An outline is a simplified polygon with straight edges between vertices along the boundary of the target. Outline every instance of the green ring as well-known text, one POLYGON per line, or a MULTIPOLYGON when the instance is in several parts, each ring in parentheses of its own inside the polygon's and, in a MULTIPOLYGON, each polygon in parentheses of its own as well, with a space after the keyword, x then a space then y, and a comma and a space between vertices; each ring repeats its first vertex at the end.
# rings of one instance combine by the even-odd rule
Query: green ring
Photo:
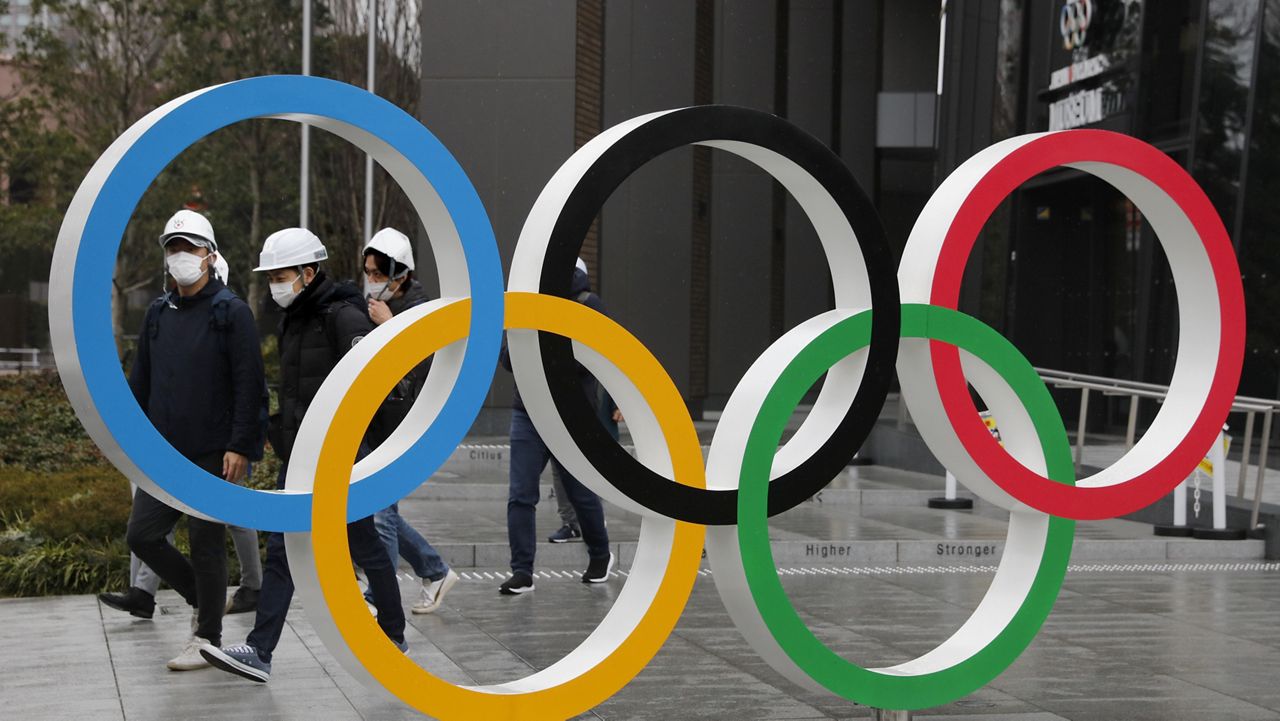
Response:
MULTIPOLYGON (((846 661, 816 638, 796 612, 782 587, 769 543, 767 505, 770 468, 785 426, 804 395, 831 366, 869 343, 870 310, 837 323, 804 348, 789 364, 768 393, 750 433, 743 457, 738 508, 738 541, 746 580, 760 616, 779 646, 804 673, 838 696, 873 707, 910 710, 947 704, 985 685, 1006 669, 1032 641, 1054 605, 1070 558, 1075 522, 1050 516, 1044 553, 1026 599, 1005 628, 988 646, 953 666, 931 673, 911 676, 880 673, 846 661)), ((1050 479, 1075 485, 1074 467, 1065 428, 1048 390, 1025 357, 1004 337, 976 319, 953 310, 928 305, 906 304, 902 305, 902 337, 934 339, 956 345, 983 360, 1004 379, 1025 406, 1043 447, 1050 479)))

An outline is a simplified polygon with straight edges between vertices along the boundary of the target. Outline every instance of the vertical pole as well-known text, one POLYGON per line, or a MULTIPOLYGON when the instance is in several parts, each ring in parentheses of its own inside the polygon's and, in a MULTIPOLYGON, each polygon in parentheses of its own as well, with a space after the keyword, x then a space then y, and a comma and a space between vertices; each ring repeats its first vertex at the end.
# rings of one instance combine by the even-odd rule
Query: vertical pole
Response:
POLYGON ((1255 411, 1247 411, 1244 431, 1244 435, 1239 475, 1237 497, 1241 499, 1245 498, 1245 490, 1249 461, 1251 454, 1252 439, 1255 411))
POLYGON ((1249 529, 1253 529, 1257 527, 1264 481, 1264 475, 1266 470, 1270 439, 1273 412, 1274 408, 1269 407, 1264 413, 1263 420, 1263 427, 1256 484, 1249 529))
POLYGON ((940 6, 939 23, 939 39, 937 80, 936 95, 940 97, 943 93, 944 81, 946 28, 947 18, 947 0, 941 0, 940 6))
POLYGON ((945 55, 947 15, 947 0, 940 1, 937 80, 934 110, 933 147, 937 150, 941 145, 941 130, 942 98, 944 87, 945 55))
POLYGON ((1128 418, 1126 434, 1126 447, 1130 449, 1135 445, 1137 415, 1139 404, 1139 397, 1133 394, 1130 399, 1129 413, 1128 418))
POLYGON ((1213 468, 1212 475, 1212 487, 1214 503, 1213 512, 1213 528, 1219 530, 1226 530, 1226 504, 1225 491, 1226 475, 1224 445, 1226 433, 1221 431, 1209 453, 1209 458, 1213 468))
POLYGON ((1083 387, 1081 390, 1081 399, 1077 431, 1075 461, 1075 466, 1078 474, 1082 466, 1082 462, 1085 439, 1085 434, 1089 395, 1089 388, 1083 387))
MULTIPOLYGON (((299 226, 306 229, 309 224, 309 124, 304 121, 301 125, 300 173, 300 195, 299 226)), ((307 76, 311 75, 312 0, 303 0, 302 43, 302 75, 307 76)))
MULTIPOLYGON (((367 58, 367 90, 372 94, 375 90, 375 65, 377 18, 377 0, 369 0, 367 10, 368 39, 367 58)), ((367 154, 365 165, 365 186, 364 241, 367 242, 373 235, 373 161, 372 156, 367 154)))
POLYGON ((1186 481, 1185 479, 1174 489, 1174 512, 1173 525, 1176 527, 1186 527, 1187 523, 1186 490, 1186 481))

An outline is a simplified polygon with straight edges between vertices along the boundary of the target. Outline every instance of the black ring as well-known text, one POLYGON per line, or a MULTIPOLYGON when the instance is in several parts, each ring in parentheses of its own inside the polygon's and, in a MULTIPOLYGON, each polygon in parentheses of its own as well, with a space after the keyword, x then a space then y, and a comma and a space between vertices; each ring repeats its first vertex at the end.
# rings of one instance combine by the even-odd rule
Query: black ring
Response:
MULTIPOLYGON (((804 502, 834 479, 861 446, 880 415, 894 376, 900 329, 900 301, 893 256, 879 216, 869 198, 841 160, 817 139, 782 118, 747 108, 716 105, 680 109, 651 120, 617 140, 586 171, 568 197, 553 228, 540 279, 540 293, 568 298, 573 268, 590 225, 614 190, 643 164, 673 149, 706 141, 739 141, 772 150, 802 167, 832 195, 856 235, 867 270, 874 311, 865 373, 849 410, 824 444, 807 460, 769 484, 768 513, 770 517, 804 502)), ((737 491, 700 489, 680 484, 651 471, 619 446, 604 428, 582 390, 570 339, 539 331, 539 347, 550 394, 568 432, 588 460, 618 490, 641 505, 670 518, 707 525, 731 525, 737 522, 737 491)))

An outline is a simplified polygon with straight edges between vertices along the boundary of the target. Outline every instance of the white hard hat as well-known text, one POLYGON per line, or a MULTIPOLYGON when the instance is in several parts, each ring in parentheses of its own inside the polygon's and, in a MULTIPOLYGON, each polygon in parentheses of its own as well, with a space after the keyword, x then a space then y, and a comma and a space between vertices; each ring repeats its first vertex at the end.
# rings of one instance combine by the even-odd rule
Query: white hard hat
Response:
POLYGON ((314 233, 302 228, 286 228, 272 234, 266 238, 261 252, 259 265, 254 271, 266 271, 305 265, 322 261, 327 259, 327 252, 321 241, 314 233))
POLYGON ((579 257, 576 261, 575 267, 580 270, 584 273, 584 275, 588 274, 588 269, 586 263, 579 257))
POLYGON ((217 275, 221 280, 225 284, 229 283, 229 266, 223 255, 219 253, 215 255, 214 268, 217 275))
POLYGON ((159 243, 162 247, 175 237, 181 237, 198 246, 205 247, 216 252, 217 244, 213 229, 208 219, 198 212, 183 208, 173 215, 166 224, 164 232, 159 236, 159 243))
POLYGON ((411 271, 415 269, 412 244, 408 237, 399 231, 392 228, 384 228, 375 233, 365 246, 363 251, 376 250, 389 257, 398 266, 404 267, 411 271))

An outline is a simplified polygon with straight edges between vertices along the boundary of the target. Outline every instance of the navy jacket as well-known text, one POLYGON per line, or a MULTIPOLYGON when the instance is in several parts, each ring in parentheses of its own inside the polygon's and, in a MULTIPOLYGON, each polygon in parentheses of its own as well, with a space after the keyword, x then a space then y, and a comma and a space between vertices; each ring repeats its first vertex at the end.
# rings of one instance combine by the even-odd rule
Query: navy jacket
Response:
MULTIPOLYGON (((608 315, 600 297, 592 291, 587 274, 575 268, 571 286, 569 298, 578 302, 604 315, 608 315)), ((597 401, 597 381, 582 364, 577 364, 579 379, 585 395, 594 406, 597 401)), ((500 350, 500 364, 509 372, 512 368, 505 333, 500 350)), ((513 398, 513 409, 526 410, 521 397, 518 386, 515 386, 513 398)))
POLYGON ((152 303, 146 313, 129 382, 136 399, 157 430, 177 450, 190 460, 231 451, 253 458, 262 456, 262 413, 264 370, 255 322, 247 303, 234 296, 227 304, 221 318, 215 319, 212 298, 226 286, 220 281, 211 277, 204 288, 191 298, 183 298, 175 291, 152 303))

